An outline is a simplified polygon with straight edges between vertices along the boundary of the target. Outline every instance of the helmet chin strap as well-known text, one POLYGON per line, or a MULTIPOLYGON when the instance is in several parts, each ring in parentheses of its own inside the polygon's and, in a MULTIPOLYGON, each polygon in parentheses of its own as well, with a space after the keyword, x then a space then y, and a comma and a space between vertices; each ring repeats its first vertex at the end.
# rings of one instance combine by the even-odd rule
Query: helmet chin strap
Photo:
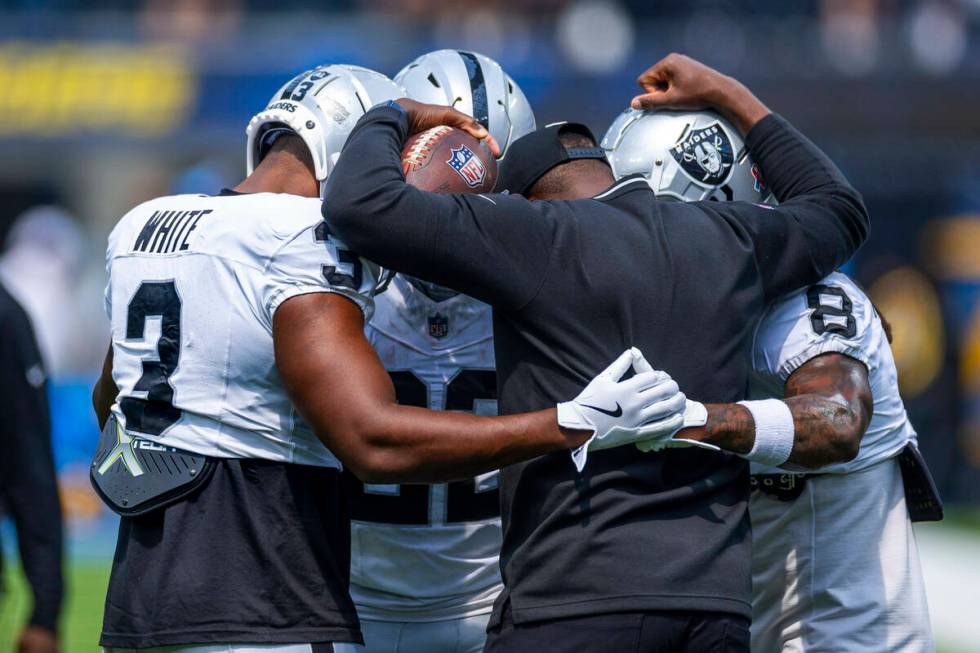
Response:
POLYGON ((422 280, 411 276, 405 275, 406 280, 413 286, 435 302, 441 302, 452 298, 460 294, 459 292, 434 283, 422 280))

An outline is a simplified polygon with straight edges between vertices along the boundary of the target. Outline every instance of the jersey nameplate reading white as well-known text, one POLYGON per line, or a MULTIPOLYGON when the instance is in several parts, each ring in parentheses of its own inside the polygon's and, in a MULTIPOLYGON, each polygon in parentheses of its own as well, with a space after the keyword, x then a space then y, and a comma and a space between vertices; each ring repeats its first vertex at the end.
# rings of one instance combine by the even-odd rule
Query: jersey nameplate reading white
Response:
POLYGON ((137 252, 160 254, 166 254, 187 250, 189 246, 188 240, 191 234, 196 228, 199 220, 206 215, 212 213, 212 209, 178 211, 170 210, 155 211, 146 222, 136 238, 132 251, 137 252))

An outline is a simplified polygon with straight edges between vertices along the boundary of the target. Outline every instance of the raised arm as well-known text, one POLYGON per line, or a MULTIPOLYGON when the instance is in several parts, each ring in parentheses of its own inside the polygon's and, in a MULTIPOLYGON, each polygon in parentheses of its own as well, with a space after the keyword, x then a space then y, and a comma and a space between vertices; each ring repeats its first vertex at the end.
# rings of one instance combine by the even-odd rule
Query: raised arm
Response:
POLYGON ((473 119, 453 109, 399 100, 399 104, 377 107, 366 114, 352 132, 330 178, 323 202, 323 215, 332 230, 353 250, 380 265, 444 285, 502 308, 517 309, 534 296, 547 268, 555 224, 546 208, 517 196, 458 194, 441 195, 422 191, 404 183, 400 155, 403 143, 411 134, 442 123, 468 129, 476 135, 487 134, 473 119))
POLYGON ((684 401, 675 384, 660 373, 641 373, 623 382, 618 381, 633 361, 625 354, 597 378, 599 390, 594 382, 577 400, 554 409, 501 417, 486 417, 458 412, 429 410, 396 404, 392 384, 378 357, 363 334, 362 313, 354 303, 336 294, 318 293, 289 298, 275 313, 273 324, 276 364, 288 393, 318 436, 363 482, 437 482, 473 476, 532 457, 582 446, 596 430, 595 449, 624 444, 657 435, 671 436, 681 424, 680 412, 684 401), (602 408, 618 406, 617 419, 588 404, 602 408), (656 422, 632 432, 628 427, 656 422), (559 422, 578 428, 566 430, 559 422))
MULTIPOLYGON (((861 439, 870 422, 873 408, 872 395, 865 363, 840 353, 826 353, 812 359, 798 368, 786 381, 784 403, 792 420, 794 432, 791 452, 786 462, 798 467, 813 468, 853 460, 859 452, 861 439)), ((681 430, 677 436, 715 445, 723 449, 746 455, 753 450, 756 438, 756 425, 753 415, 744 404, 707 404, 707 421, 705 425, 681 430)))
MULTIPOLYGON (((768 299, 774 299, 823 277, 848 260, 867 237, 870 222, 861 197, 824 153, 782 118, 773 114, 741 83, 683 55, 671 54, 642 74, 638 81, 647 93, 633 99, 633 108, 714 109, 730 120, 746 137, 746 143, 766 182, 780 203, 778 207, 764 207, 738 202, 701 202, 702 209, 724 219, 751 243, 768 299)), ((665 207, 666 212, 677 207, 665 207)))

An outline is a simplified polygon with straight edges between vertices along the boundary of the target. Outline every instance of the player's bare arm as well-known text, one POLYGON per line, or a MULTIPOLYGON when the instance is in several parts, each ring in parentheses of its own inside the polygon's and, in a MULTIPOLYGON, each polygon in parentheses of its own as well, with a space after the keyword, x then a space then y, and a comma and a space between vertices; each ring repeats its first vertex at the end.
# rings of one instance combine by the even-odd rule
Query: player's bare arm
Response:
POLYGON ((742 83, 684 55, 671 53, 641 74, 637 81, 646 92, 632 99, 631 106, 635 109, 651 110, 661 108, 694 110, 706 108, 714 108, 725 116, 744 136, 758 122, 769 114, 770 110, 742 83))
MULTIPOLYGON (((872 417, 873 403, 867 368, 862 362, 843 354, 827 353, 811 359, 795 371, 786 382, 784 403, 788 406, 795 428, 792 450, 787 462, 802 467, 813 468, 854 459, 858 454, 861 439, 872 417)), ((702 426, 683 429, 677 437, 706 442, 736 453, 748 454, 755 444, 756 426, 752 412, 742 404, 707 404, 707 422, 702 426)))
MULTIPOLYGON (((296 297, 285 302, 274 315, 273 330, 276 363, 288 394, 320 438, 362 481, 375 483, 436 482, 469 477, 547 453, 580 447, 590 439, 591 431, 562 428, 558 422, 567 423, 554 409, 500 417, 491 417, 397 405, 389 375, 363 333, 362 311, 346 298, 333 294, 318 293, 296 297)), ((665 374, 644 372, 615 385, 635 388, 643 410, 638 423, 661 420, 660 425, 649 426, 660 434, 674 433, 680 425, 680 410, 685 400, 672 381, 661 383, 665 374)), ((626 397, 620 397, 624 414, 629 413, 626 397)), ((642 439, 633 435, 618 444, 642 439)), ((617 380, 628 367, 628 361, 616 375, 617 380)))
MULTIPOLYGON (((605 419, 606 426, 577 418, 573 411, 560 416, 556 408, 499 418, 397 405, 391 380, 363 332, 363 315, 358 305, 335 293, 314 293, 287 300, 274 315, 273 329, 276 363, 288 393, 323 442, 365 482, 439 482, 472 476, 546 453, 570 449, 603 449, 649 438, 668 439, 682 424, 681 412, 685 398, 671 379, 661 372, 644 372, 618 384, 623 393, 608 396, 628 414, 622 419, 605 419), (573 423, 582 428, 565 428, 559 424, 573 423)), ((108 419, 119 392, 112 378, 112 348, 107 351, 102 374, 94 386, 92 401, 101 429, 108 419)), ((622 365, 615 375, 617 379, 628 369, 631 361, 621 356, 622 365)))
POLYGON ((112 378, 113 351, 110 345, 106 355, 101 374, 93 389, 92 401, 100 429, 104 427, 111 413, 111 406, 115 401, 118 394, 118 389, 112 378))
POLYGON ((408 480, 438 482, 465 476, 472 476, 521 459, 581 445, 588 437, 588 432, 566 430, 559 427, 553 410, 502 418, 498 420, 461 413, 437 413, 395 403, 394 388, 374 350, 364 336, 362 312, 346 298, 326 293, 290 299, 276 312, 273 327, 276 362, 286 388, 297 407, 316 432, 353 472, 365 482, 400 482, 408 480))

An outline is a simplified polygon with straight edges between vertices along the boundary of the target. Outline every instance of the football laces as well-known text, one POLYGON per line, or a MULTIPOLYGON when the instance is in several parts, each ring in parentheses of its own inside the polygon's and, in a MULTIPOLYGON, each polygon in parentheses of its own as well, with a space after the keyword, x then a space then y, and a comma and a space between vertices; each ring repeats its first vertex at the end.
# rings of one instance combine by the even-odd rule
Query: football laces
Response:
POLYGON ((447 134, 451 132, 452 128, 445 126, 436 126, 417 135, 408 150, 403 156, 402 160, 404 172, 419 168, 425 159, 431 152, 439 140, 447 134))

